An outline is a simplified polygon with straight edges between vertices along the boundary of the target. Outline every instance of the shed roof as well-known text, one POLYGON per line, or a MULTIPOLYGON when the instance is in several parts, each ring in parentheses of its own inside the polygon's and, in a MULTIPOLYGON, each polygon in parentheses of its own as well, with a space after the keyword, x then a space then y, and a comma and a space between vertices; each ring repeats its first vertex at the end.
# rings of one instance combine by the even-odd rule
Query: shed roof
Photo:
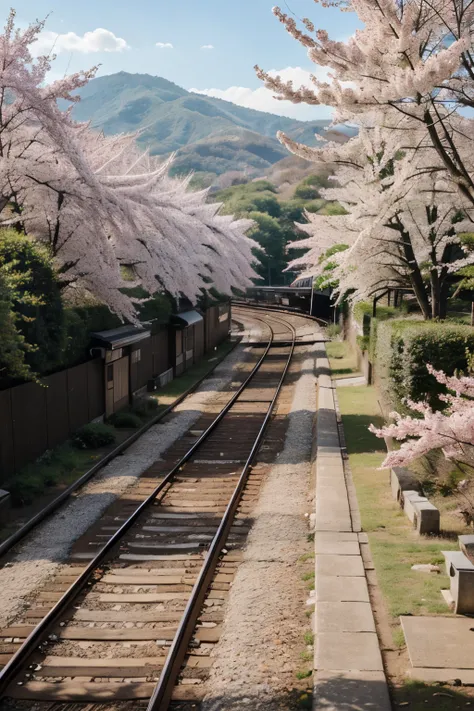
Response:
POLYGON ((91 334, 94 339, 102 344, 107 348, 112 350, 138 342, 150 337, 151 333, 149 330, 133 326, 127 325, 118 328, 99 332, 95 332, 91 334))
POLYGON ((194 310, 185 311, 178 314, 174 314, 171 316, 171 320, 174 326, 180 329, 183 329, 187 327, 203 321, 203 317, 198 311, 194 310))

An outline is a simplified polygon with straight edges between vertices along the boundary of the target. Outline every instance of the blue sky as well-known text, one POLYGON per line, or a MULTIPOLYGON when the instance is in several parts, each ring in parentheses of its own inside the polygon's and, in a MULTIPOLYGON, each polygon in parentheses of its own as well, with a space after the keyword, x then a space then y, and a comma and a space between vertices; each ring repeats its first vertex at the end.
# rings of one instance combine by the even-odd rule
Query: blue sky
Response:
MULTIPOLYGON (((293 78, 296 85, 301 84, 316 67, 308 60, 304 48, 288 34, 272 13, 273 0, 126 0, 17 0, 15 7, 19 24, 24 25, 37 18, 42 19, 49 15, 38 49, 54 49, 59 56, 54 65, 54 74, 61 74, 101 63, 100 74, 110 74, 119 71, 146 73, 162 76, 185 88, 201 91, 259 109, 306 119, 328 117, 328 110, 320 107, 299 107, 274 101, 255 76, 253 67, 256 63, 268 70, 276 70, 287 78, 293 78)), ((280 7, 289 13, 288 7, 299 17, 309 17, 317 26, 328 30, 330 36, 339 39, 347 39, 358 26, 354 13, 343 13, 336 9, 324 9, 312 0, 285 0, 280 7)), ((9 7, 4 3, 5 17, 9 7)))

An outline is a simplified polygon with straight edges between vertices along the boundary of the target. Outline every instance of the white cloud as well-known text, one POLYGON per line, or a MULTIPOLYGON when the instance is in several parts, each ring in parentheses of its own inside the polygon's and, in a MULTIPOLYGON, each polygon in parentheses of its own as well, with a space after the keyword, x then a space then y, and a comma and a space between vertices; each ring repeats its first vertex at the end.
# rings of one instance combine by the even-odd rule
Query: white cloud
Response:
MULTIPOLYGON (((305 104, 294 104, 289 101, 280 101, 274 98, 273 92, 267 89, 263 85, 255 90, 246 87, 232 86, 224 90, 212 88, 208 89, 191 88, 189 91, 225 100, 245 107, 301 120, 313 120, 331 117, 331 108, 322 106, 309 106, 305 104)), ((281 70, 272 70, 268 72, 274 76, 278 75, 285 81, 292 81, 296 89, 302 85, 311 86, 310 72, 300 67, 288 67, 281 70)), ((325 70, 315 67, 313 73, 321 79, 326 78, 325 70)))
POLYGON ((200 49, 203 50, 213 50, 214 48, 214 46, 210 44, 206 45, 202 45, 200 49))
POLYGON ((159 48, 160 49, 172 49, 174 48, 173 44, 168 42, 166 43, 161 42, 157 42, 155 46, 159 48))
POLYGON ((61 34, 50 31, 45 31, 41 32, 32 49, 36 55, 75 51, 83 53, 108 52, 120 52, 129 48, 126 41, 122 38, 118 37, 112 32, 103 28, 98 28, 81 36, 73 32, 61 34))

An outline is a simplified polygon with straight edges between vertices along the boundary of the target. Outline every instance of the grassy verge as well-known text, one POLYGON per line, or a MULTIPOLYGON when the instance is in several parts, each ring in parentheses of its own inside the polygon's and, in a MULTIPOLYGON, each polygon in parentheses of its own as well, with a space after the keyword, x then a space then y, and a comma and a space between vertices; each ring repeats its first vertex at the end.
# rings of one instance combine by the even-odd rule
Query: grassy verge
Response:
MULTIPOLYGON (((363 530, 367 532, 379 587, 383 596, 394 647, 403 648, 404 641, 399 615, 450 615, 441 595, 441 589, 449 587, 448 577, 443 574, 426 574, 410 570, 413 564, 425 563, 440 564, 444 562, 441 550, 458 549, 452 537, 419 537, 404 514, 393 499, 390 490, 387 471, 378 471, 385 455, 383 443, 366 429, 370 423, 381 424, 381 419, 376 390, 373 386, 339 387, 337 393, 342 415, 348 455, 360 510, 363 530)), ((429 685, 406 680, 405 673, 410 666, 406 652, 400 657, 387 657, 388 673, 391 678, 394 707, 405 706, 413 711, 425 709, 440 711, 452 711, 474 703, 472 691, 429 685)), ((459 532, 465 529, 458 523, 459 532)), ((448 526, 452 532, 453 521, 448 526)))
POLYGON ((357 357, 347 341, 331 341, 326 344, 326 348, 332 373, 333 378, 348 377, 359 374, 357 361, 357 357))
POLYGON ((458 548, 451 538, 437 537, 420 537, 413 529, 408 519, 393 499, 390 490, 387 471, 377 471, 386 455, 383 442, 370 433, 367 428, 370 423, 381 424, 376 389, 372 386, 338 388, 338 399, 342 415, 350 464, 358 498, 363 528, 368 534, 379 584, 386 601, 395 637, 399 638, 399 615, 449 614, 440 592, 442 588, 449 587, 448 577, 444 575, 423 574, 411 570, 412 565, 422 563, 442 564, 444 559, 440 551, 458 548))
MULTIPOLYGON (((85 450, 77 449, 67 442, 47 452, 35 462, 29 464, 1 485, 12 494, 14 506, 5 516, 0 532, 0 541, 5 540, 20 525, 40 510, 105 456, 133 433, 135 429, 120 429, 114 427, 116 442, 109 446, 85 450)), ((233 343, 226 341, 183 374, 156 393, 152 395, 158 402, 158 408, 140 418, 143 425, 171 405, 178 398, 214 368, 216 364, 226 356, 233 347, 233 343)))

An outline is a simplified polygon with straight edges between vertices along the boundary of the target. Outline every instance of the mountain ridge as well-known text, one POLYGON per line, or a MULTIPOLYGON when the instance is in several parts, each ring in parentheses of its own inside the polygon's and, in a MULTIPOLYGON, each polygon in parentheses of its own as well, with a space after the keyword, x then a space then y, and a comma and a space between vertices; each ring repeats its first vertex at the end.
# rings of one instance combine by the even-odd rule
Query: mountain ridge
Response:
POLYGON ((140 131, 138 142, 149 149, 152 154, 166 156, 175 151, 176 158, 172 169, 174 173, 194 172, 208 175, 211 182, 217 176, 230 171, 244 172, 250 177, 261 175, 272 165, 287 156, 288 152, 275 137, 278 130, 284 131, 293 138, 309 145, 318 145, 317 133, 323 133, 330 121, 301 121, 240 106, 224 100, 191 92, 164 78, 147 74, 134 74, 120 72, 94 79, 77 92, 82 100, 73 106, 72 115, 78 121, 90 121, 92 126, 109 134, 140 131))

